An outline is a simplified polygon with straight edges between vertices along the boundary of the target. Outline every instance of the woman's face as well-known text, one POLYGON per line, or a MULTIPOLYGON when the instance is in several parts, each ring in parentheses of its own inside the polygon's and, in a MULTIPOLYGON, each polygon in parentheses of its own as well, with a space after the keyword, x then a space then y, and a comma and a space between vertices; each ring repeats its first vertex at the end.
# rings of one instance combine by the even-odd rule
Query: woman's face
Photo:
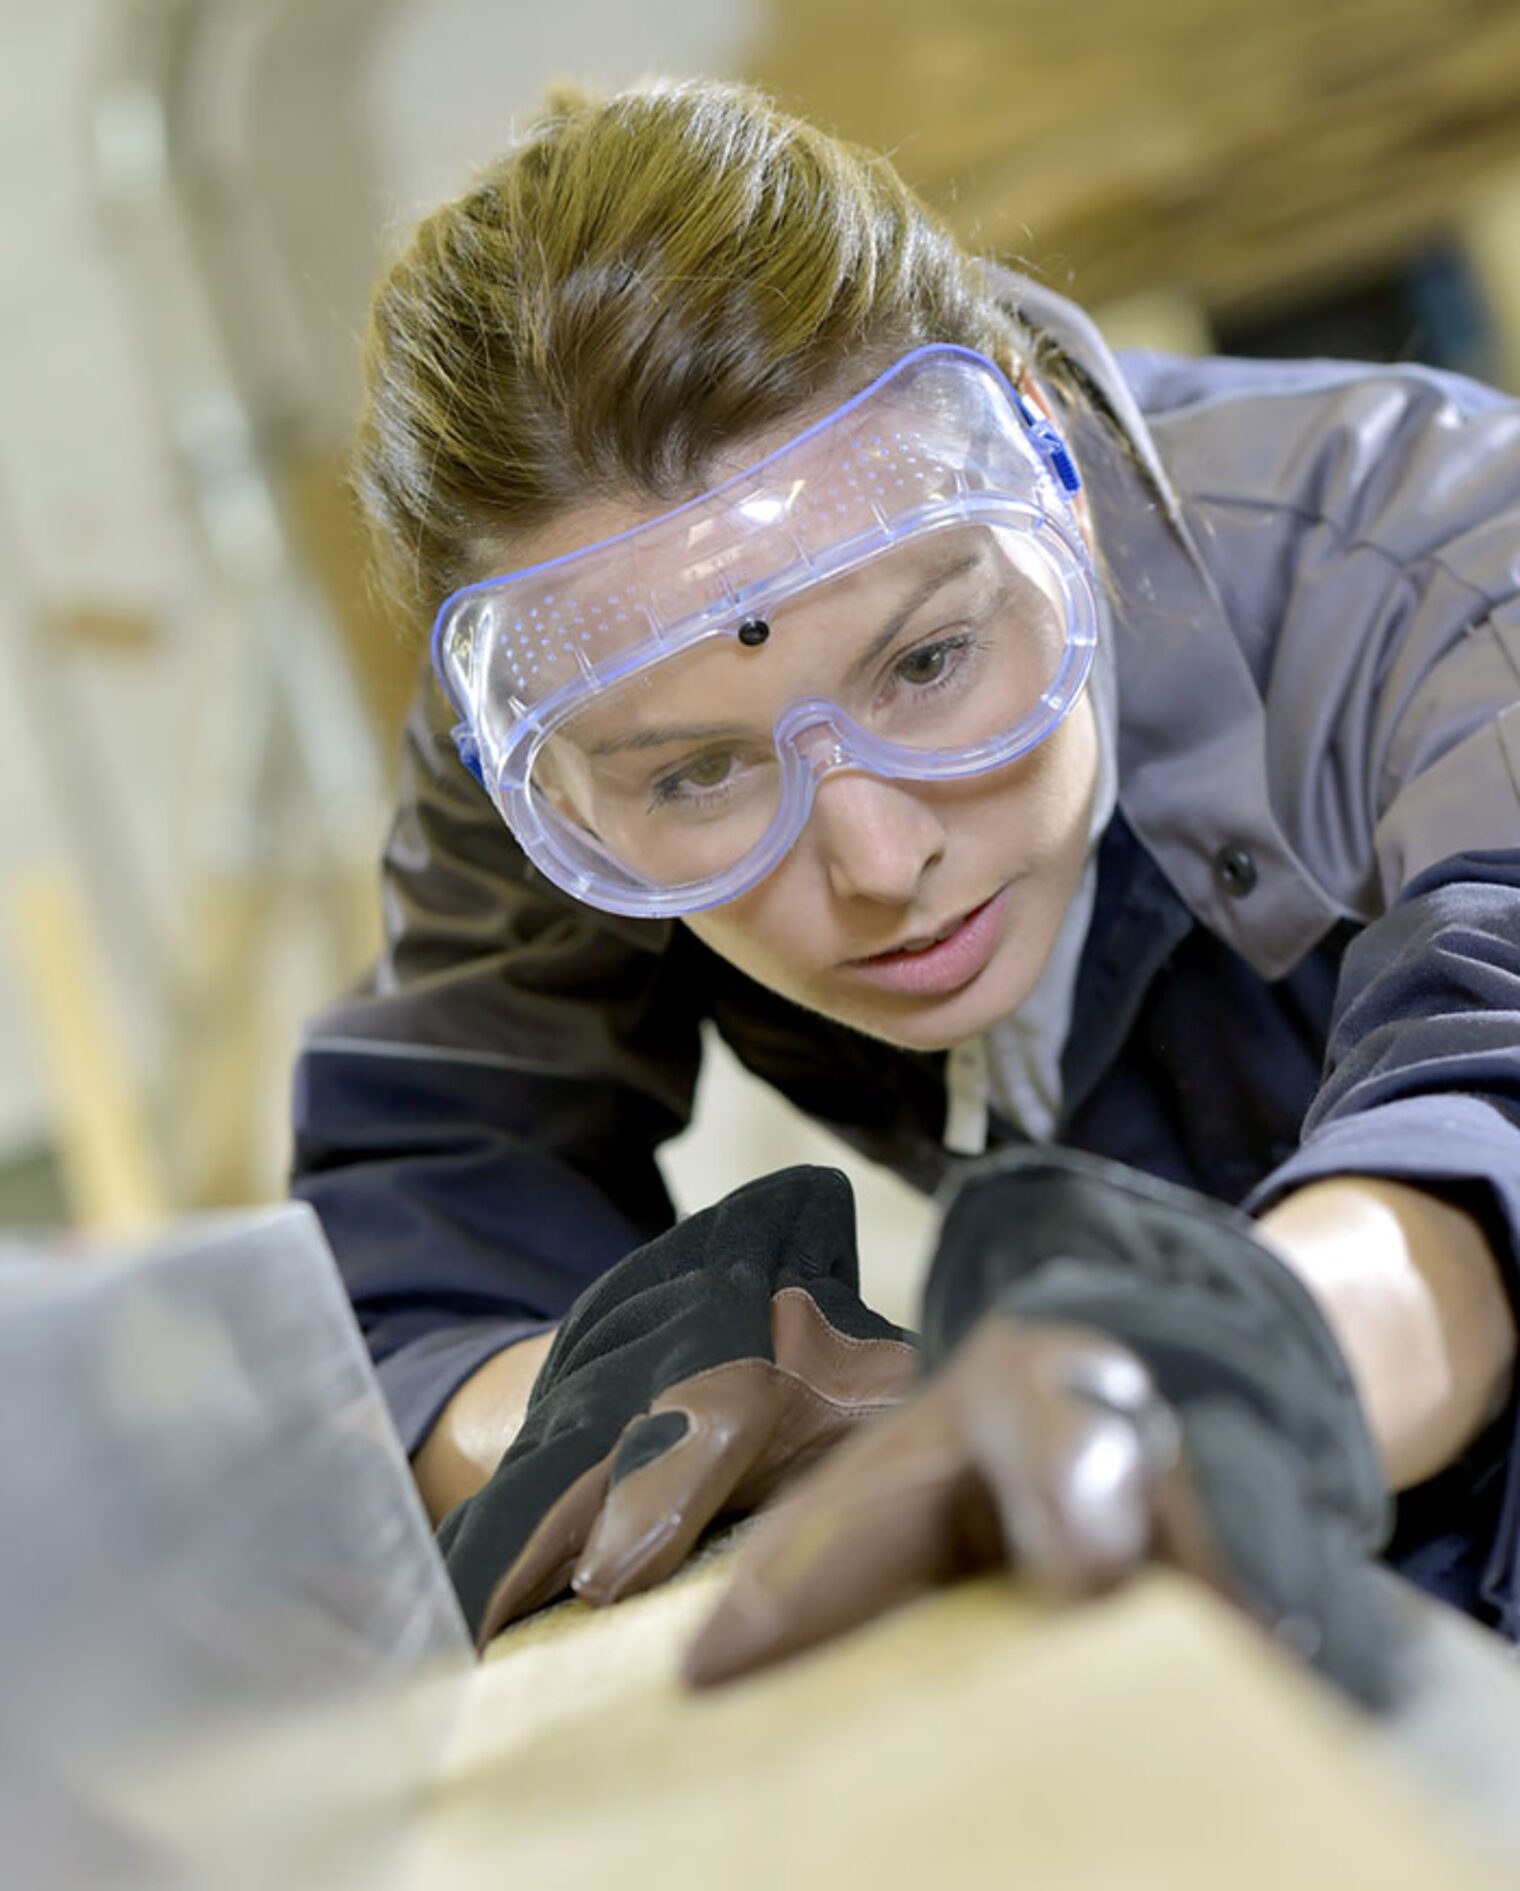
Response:
MULTIPOLYGON (((706 945, 757 981, 794 1002, 900 1047, 941 1049, 985 1029, 1028 997, 1046 962, 1084 866, 1098 761, 1096 726, 1086 694, 1049 738, 1017 763, 960 781, 916 782, 844 770, 823 777, 802 835, 777 868, 748 894, 684 921, 706 945)), ((811 666, 808 653, 827 646, 803 634, 779 634, 755 664, 744 710, 769 727, 773 707, 831 686, 811 666)), ((536 563, 632 529, 660 511, 611 501, 578 508, 514 547, 515 562, 536 563)), ((951 541, 909 552, 924 564, 925 589, 964 594, 973 612, 976 587, 989 582, 951 541), (952 573, 947 586, 935 587, 940 570, 952 573)), ((884 588, 897 580, 868 570, 816 606, 818 616, 872 623, 891 607, 884 588)), ((918 681, 940 663, 928 624, 920 638, 910 622, 894 676, 918 681)), ((660 718, 684 726, 708 705, 680 701, 680 689, 702 690, 699 667, 657 691, 660 718)), ((648 730, 628 749, 650 753, 648 730)))

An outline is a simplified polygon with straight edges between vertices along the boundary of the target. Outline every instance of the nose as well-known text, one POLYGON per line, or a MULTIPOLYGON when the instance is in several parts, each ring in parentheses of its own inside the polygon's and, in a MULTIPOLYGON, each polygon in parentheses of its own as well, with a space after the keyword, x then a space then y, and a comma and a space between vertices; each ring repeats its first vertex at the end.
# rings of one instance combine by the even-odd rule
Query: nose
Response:
POLYGON ((841 897, 863 898, 886 904, 909 904, 918 892, 925 874, 943 855, 946 835, 937 812, 912 786, 846 770, 829 776, 818 787, 810 821, 814 844, 819 848, 832 890, 841 897))

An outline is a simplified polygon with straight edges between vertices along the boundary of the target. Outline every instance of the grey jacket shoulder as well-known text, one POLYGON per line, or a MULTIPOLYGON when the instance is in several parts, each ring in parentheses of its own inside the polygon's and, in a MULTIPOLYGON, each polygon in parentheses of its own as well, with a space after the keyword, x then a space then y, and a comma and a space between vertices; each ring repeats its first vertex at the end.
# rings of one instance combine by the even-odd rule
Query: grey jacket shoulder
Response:
POLYGON ((1302 393, 1319 394, 1371 380, 1433 390, 1446 403, 1463 416, 1516 406, 1514 396, 1461 375, 1415 363, 1364 363, 1339 359, 1264 359, 1224 356, 1184 356, 1154 350, 1128 349, 1116 351, 1113 357, 1141 413, 1149 420, 1216 401, 1231 401, 1302 393))
POLYGON ((1122 434, 1077 412, 1069 416, 1110 581, 1120 682, 1122 798, 1129 818, 1198 917, 1266 975, 1280 975, 1339 918, 1373 919, 1423 870, 1460 852, 1513 845, 1520 822, 1520 402, 1460 377, 1419 367, 1109 354, 1089 322, 1072 325, 1068 305, 1037 289, 1018 299, 1027 318, 1050 322, 1119 416, 1122 434), (1252 855, 1258 891, 1246 902, 1220 884, 1216 863, 1232 848, 1252 855))
POLYGON ((1374 918, 1421 872, 1456 853, 1513 845, 1520 828, 1520 402, 1458 377, 1416 367, 1360 367, 1337 363, 1165 362, 1153 358, 1126 363, 1159 453, 1263 704, 1266 778, 1274 812, 1305 868, 1346 914, 1374 918))

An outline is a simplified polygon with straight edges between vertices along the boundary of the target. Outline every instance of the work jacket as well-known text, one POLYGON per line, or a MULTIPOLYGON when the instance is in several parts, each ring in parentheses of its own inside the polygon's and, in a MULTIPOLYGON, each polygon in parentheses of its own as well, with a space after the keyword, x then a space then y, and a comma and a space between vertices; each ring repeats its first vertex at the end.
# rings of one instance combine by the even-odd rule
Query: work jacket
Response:
MULTIPOLYGON (((1049 291, 1006 277, 1003 290, 1085 373, 1098 398, 1061 416, 1083 474, 1108 594, 1118 702, 1118 807, 1099 844, 1097 885, 1064 1052, 1058 1141, 1104 1153, 1258 1212, 1298 1186, 1343 1172, 1406 1179, 1476 1213, 1520 1305, 1520 404, 1460 378, 1417 368, 1112 355, 1085 316, 1049 291)), ((673 1218, 654 1152, 688 1120, 707 1020, 749 1068, 857 1148, 928 1189, 947 1174, 945 1056, 897 1050, 792 1006, 713 955, 679 923, 611 917, 580 905, 536 874, 453 749, 449 713, 429 678, 407 725, 398 809, 383 860, 387 946, 369 983, 313 1023, 295 1078, 295 1187, 324 1221, 406 1447, 414 1450, 459 1382, 504 1344, 551 1324, 598 1274, 673 1218)), ((1453 1469, 1402 1499, 1392 1560, 1464 1606, 1520 1633, 1520 1490, 1511 1407, 1453 1469)), ((1018 1133, 993 1117, 993 1143, 1018 1133)))

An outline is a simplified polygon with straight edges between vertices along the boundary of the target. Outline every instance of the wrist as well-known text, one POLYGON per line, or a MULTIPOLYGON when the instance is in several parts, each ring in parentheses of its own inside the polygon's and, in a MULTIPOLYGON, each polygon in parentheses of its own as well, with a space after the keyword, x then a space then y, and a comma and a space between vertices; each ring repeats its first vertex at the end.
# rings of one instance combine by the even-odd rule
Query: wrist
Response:
POLYGON ((1260 1237, 1309 1290, 1346 1356, 1391 1488, 1406 1489, 1449 1465, 1501 1409, 1509 1391, 1515 1359, 1515 1324, 1496 1261, 1477 1220, 1450 1201, 1404 1183, 1376 1177, 1344 1176, 1313 1183, 1287 1197, 1257 1219, 1260 1237))
POLYGON ((412 1460, 413 1472, 430 1519, 435 1525, 457 1505, 480 1489, 494 1472, 521 1427, 532 1386, 555 1338, 555 1328, 517 1341, 491 1357, 457 1388, 412 1460))

